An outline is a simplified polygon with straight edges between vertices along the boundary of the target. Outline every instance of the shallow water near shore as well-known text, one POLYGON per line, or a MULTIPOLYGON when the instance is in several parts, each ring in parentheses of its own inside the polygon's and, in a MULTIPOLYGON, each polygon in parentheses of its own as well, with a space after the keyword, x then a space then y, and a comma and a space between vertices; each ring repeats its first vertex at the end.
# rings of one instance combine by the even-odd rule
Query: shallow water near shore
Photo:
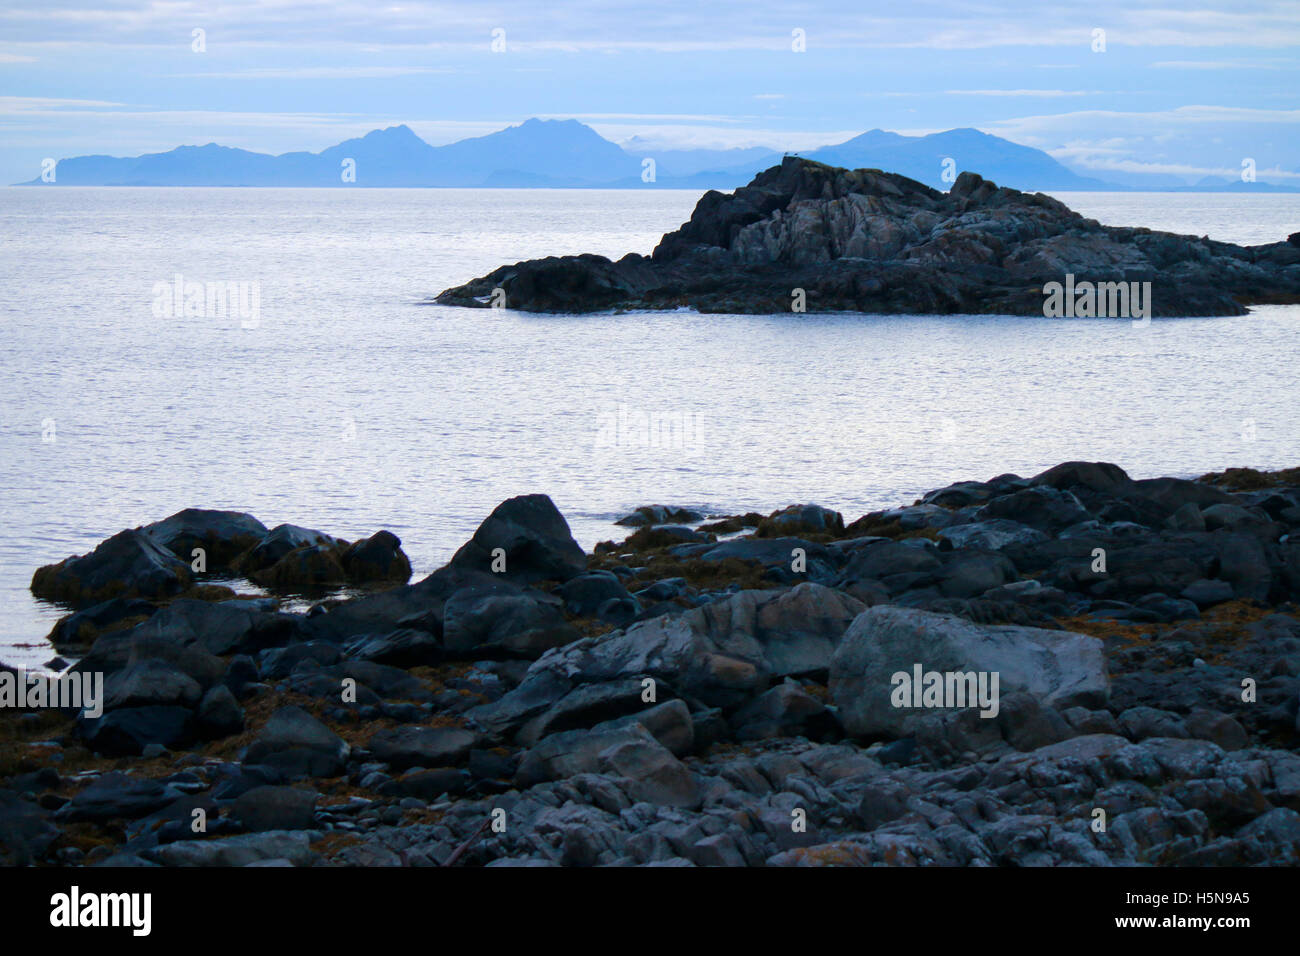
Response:
MULTIPOLYGON (((0 661, 29 667, 51 657, 44 637, 63 610, 33 600, 27 588, 35 568, 90 549, 112 533, 194 506, 246 510, 270 526, 288 520, 352 539, 386 527, 400 536, 420 578, 446 560, 503 498, 536 491, 551 494, 584 546, 626 533, 611 521, 636 505, 667 502, 724 514, 815 501, 854 516, 903 503, 950 481, 1035 472, 1072 457, 1115 461, 1136 477, 1191 475, 1235 465, 1278 467, 1300 464, 1296 362, 1300 307, 1261 307, 1244 318, 1159 320, 1139 329, 1127 321, 837 315, 726 316, 667 313, 582 317, 460 310, 420 304, 425 298, 503 263, 547 254, 645 252, 688 217, 699 194, 673 191, 145 189, 0 189, 0 381, 0 661), (179 276, 190 282, 257 283, 256 326, 235 316, 155 316, 155 287, 179 276)), ((1073 208, 1112 224, 1141 225, 1244 243, 1275 241, 1300 228, 1300 195, 1059 194, 1073 208)))

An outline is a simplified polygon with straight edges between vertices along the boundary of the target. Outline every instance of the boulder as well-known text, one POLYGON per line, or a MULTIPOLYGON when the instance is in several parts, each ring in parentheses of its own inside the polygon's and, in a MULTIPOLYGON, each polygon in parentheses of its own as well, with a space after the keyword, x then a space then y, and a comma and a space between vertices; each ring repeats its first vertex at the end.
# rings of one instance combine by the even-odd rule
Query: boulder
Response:
POLYGON ((55 817, 58 821, 71 823, 85 821, 101 823, 117 819, 135 819, 152 814, 183 796, 179 791, 156 780, 131 776, 120 772, 110 772, 95 778, 56 812, 55 817))
POLYGON ((60 836, 60 831, 49 822, 47 812, 35 802, 22 798, 19 794, 9 790, 0 790, 0 846, 5 852, 0 854, 0 862, 10 866, 29 866, 41 859, 60 836))
POLYGON ((235 569, 245 576, 251 577, 256 573, 270 569, 293 551, 303 548, 319 546, 328 549, 336 549, 341 543, 337 538, 320 531, 290 524, 280 524, 264 534, 261 539, 235 562, 235 569))
POLYGON ((1029 479, 1030 486, 1047 486, 1062 490, 1067 490, 1080 487, 1091 491, 1120 497, 1133 489, 1133 481, 1123 469, 1112 463, 1072 461, 1057 465, 1029 479))
POLYGON ((743 591, 725 599, 679 614, 652 618, 596 638, 588 638, 549 652, 532 665, 521 684, 498 701, 472 709, 467 715, 499 733, 516 727, 547 710, 577 685, 652 677, 711 706, 737 706, 784 676, 825 675, 842 632, 865 605, 840 592, 809 582, 786 591, 743 591))
POLYGON ((404 726, 396 728, 377 731, 371 738, 368 747, 375 759, 388 764, 400 771, 416 767, 431 768, 457 765, 465 761, 470 751, 479 741, 478 735, 471 731, 453 727, 404 726))
POLYGON ((39 568, 32 577, 31 590, 36 597, 46 600, 84 606, 115 598, 164 598, 175 594, 187 587, 192 579, 189 563, 181 560, 142 530, 121 531, 103 542, 87 555, 68 558, 57 564, 39 568))
POLYGON ((492 572, 494 559, 504 559, 503 577, 521 583, 541 581, 565 581, 586 570, 587 556, 573 538, 567 523, 550 498, 542 493, 512 498, 498 505, 451 561, 454 568, 492 572))
POLYGON ((402 551, 400 538, 388 531, 381 530, 370 537, 352 544, 342 553, 341 562, 348 579, 354 583, 392 582, 405 584, 411 576, 411 566, 408 556, 402 551))
POLYGON ((760 695, 737 711, 729 721, 734 730, 735 739, 741 741, 785 737, 800 737, 819 738, 836 726, 823 702, 810 694, 795 681, 784 681, 760 695))
POLYGON ((988 550, 1000 550, 1010 545, 1029 545, 1048 540, 1047 534, 1020 522, 1006 519, 995 518, 987 520, 947 526, 938 532, 939 537, 948 541, 957 549, 972 548, 988 550))
POLYGON ((197 712, 198 728, 203 735, 211 739, 217 739, 241 733, 244 728, 244 714, 234 694, 225 684, 212 687, 203 697, 197 712))
POLYGON ((1183 589, 1179 596, 1195 604, 1198 608, 1203 609, 1232 600, 1236 596, 1233 587, 1228 581, 1206 579, 1198 579, 1183 589))
POLYGON ((189 564, 195 558, 194 549, 203 549, 207 573, 226 570, 240 554, 257 545, 268 533, 266 527, 252 515, 238 512, 189 508, 140 529, 157 543, 189 564))
POLYGON ((1107 702, 1110 686, 1100 640, 1079 634, 1026 627, 980 625, 957 617, 904 608, 877 605, 857 616, 839 643, 830 668, 830 691, 845 727, 858 736, 904 737, 918 718, 928 714, 972 708, 894 706, 895 675, 901 673, 910 680, 918 663, 923 673, 989 673, 998 675, 998 694, 1028 693, 1044 704, 1061 709, 1073 706, 1097 707, 1107 702))
POLYGON ((336 734, 306 711, 296 705, 286 705, 274 712, 261 732, 247 750, 244 760, 247 765, 265 765, 273 767, 289 776, 332 777, 342 773, 350 750, 347 744, 336 734))
POLYGON ((310 847, 311 836, 308 832, 272 830, 205 840, 183 840, 161 846, 147 852, 150 858, 163 866, 180 867, 242 867, 284 861, 293 866, 309 866, 315 856, 310 847))
POLYGON ((265 587, 285 591, 322 591, 348 583, 348 577, 342 565, 338 548, 328 543, 301 547, 290 552, 273 565, 263 570, 252 572, 248 575, 251 580, 265 587))
POLYGON ((196 680, 162 660, 148 659, 130 665, 109 675, 105 682, 105 709, 109 711, 125 707, 164 706, 197 707, 204 692, 196 680))
POLYGON ((233 801, 232 809, 235 816, 247 830, 258 832, 277 830, 298 830, 311 829, 315 822, 315 809, 319 794, 313 791, 285 786, 260 786, 246 791, 233 801))
MULTIPOLYGON (((408 668, 435 664, 444 658, 442 641, 435 634, 422 630, 405 628, 383 635, 365 635, 350 642, 345 651, 349 659, 373 662, 401 668, 408 668)), ((335 663, 335 660, 322 663, 335 663)))
POLYGON ((795 537, 779 537, 775 538, 742 538, 726 541, 712 546, 700 545, 699 557, 706 561, 723 561, 731 558, 758 563, 769 569, 781 569, 792 574, 797 553, 802 553, 806 566, 806 575, 811 580, 826 583, 832 579, 840 563, 839 555, 826 546, 795 537))
POLYGON ((186 746, 195 739, 194 714, 188 707, 174 706, 159 706, 124 707, 109 711, 99 718, 79 717, 78 728, 87 745, 92 751, 109 756, 140 756, 149 745, 159 745, 170 750, 186 746))
POLYGON ((756 531, 758 537, 774 537, 795 536, 809 533, 834 535, 844 533, 845 524, 841 513, 813 504, 806 505, 793 505, 772 514, 761 522, 756 531))
POLYGON ((1055 534, 1074 524, 1088 520, 1091 516, 1076 496, 1071 491, 1063 491, 1049 485, 1036 485, 992 500, 979 509, 975 520, 1005 519, 1029 526, 1049 534, 1055 534))
POLYGON ((615 524, 627 527, 640 527, 652 525, 677 524, 693 524, 705 519, 702 514, 691 509, 660 505, 639 506, 631 513, 616 520, 615 524))
POLYGON ((195 645, 210 654, 219 655, 254 652, 263 648, 284 645, 296 639, 302 620, 300 616, 276 612, 264 601, 234 600, 215 602, 181 598, 171 602, 133 632, 136 638, 154 637, 181 646, 195 645))
POLYGON ((566 779, 582 773, 606 773, 627 779, 626 791, 634 801, 670 806, 689 807, 699 804, 698 786, 687 768, 647 730, 637 723, 608 729, 567 731, 548 736, 525 754, 516 775, 516 785, 524 787, 550 780, 566 779))
POLYGON ((149 600, 112 598, 65 616, 59 620, 46 638, 57 648, 89 645, 101 634, 112 631, 127 630, 146 620, 158 611, 158 605, 149 600))
POLYGON ((448 655, 470 657, 500 655, 535 658, 552 648, 564 645, 581 636, 556 607, 541 600, 537 594, 493 591, 472 588, 458 591, 446 601, 443 611, 443 648, 448 655))
POLYGON ((610 601, 632 601, 635 607, 636 602, 616 575, 608 571, 590 571, 572 578, 559 587, 558 592, 565 602, 565 610, 570 614, 580 617, 592 617, 610 601))

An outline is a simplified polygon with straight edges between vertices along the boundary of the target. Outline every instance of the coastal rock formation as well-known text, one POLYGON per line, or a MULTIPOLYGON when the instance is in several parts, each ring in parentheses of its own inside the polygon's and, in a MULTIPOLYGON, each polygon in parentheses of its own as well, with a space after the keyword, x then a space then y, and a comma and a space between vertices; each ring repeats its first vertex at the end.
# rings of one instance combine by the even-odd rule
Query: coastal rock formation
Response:
MULTIPOLYGON (((1044 315, 1045 287, 1053 283, 1124 283, 1124 288, 1106 286, 1095 302, 1108 310, 1064 314, 1117 314, 1121 296, 1128 303, 1129 283, 1152 283, 1143 305, 1155 316, 1239 315, 1249 303, 1300 303, 1300 238, 1251 247, 1133 227, 1109 227, 1079 215, 1049 196, 1002 187, 963 171, 946 194, 900 175, 873 170, 845 170, 792 156, 731 194, 707 191, 684 226, 664 236, 650 258, 631 253, 616 262, 591 254, 544 258, 508 265, 436 296, 440 304, 475 307, 504 306, 533 312, 586 312, 690 308, 709 313, 777 313, 795 311, 856 311, 873 313, 1044 315)), ((1140 317, 1134 301, 1124 317, 1140 317)))
POLYGON ((396 536, 385 530, 355 544, 309 529, 284 524, 270 530, 249 514, 190 508, 149 526, 123 531, 100 544, 93 552, 37 569, 30 587, 36 597, 84 608, 86 612, 55 635, 74 639, 82 629, 128 614, 124 601, 133 598, 160 598, 178 594, 208 575, 242 576, 273 589, 309 591, 348 584, 405 583, 412 570, 396 536))
MULTIPOLYGON (((114 597, 72 613, 53 630, 90 646, 68 675, 104 674, 103 714, 0 707, 0 862, 114 865, 615 865, 778 866, 851 865, 1300 865, 1300 470, 1135 480, 1111 463, 1068 462, 1034 476, 958 482, 910 504, 845 520, 836 511, 809 503, 687 528, 703 540, 635 533, 583 553, 549 497, 533 494, 502 503, 451 563, 420 581, 358 596, 329 598, 300 614, 271 599, 155 588, 156 562, 119 563, 114 597), (915 670, 973 680, 976 700, 894 693, 915 670), (207 833, 190 830, 193 809, 206 811, 207 833), (751 531, 724 542, 711 527, 751 531)), ((294 533, 274 563, 329 540, 294 533)), ((647 518, 686 520, 668 505, 647 518)))

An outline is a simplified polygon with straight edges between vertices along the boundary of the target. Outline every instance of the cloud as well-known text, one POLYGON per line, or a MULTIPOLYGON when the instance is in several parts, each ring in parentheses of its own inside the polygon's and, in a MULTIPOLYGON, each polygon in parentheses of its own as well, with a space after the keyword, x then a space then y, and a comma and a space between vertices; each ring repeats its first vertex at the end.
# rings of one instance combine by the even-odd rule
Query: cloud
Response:
POLYGON ((1300 62, 1292 58, 1255 58, 1249 59, 1200 60, 1164 60, 1151 63, 1151 68, 1158 69, 1199 70, 1271 70, 1296 69, 1300 62))
POLYGON ((367 66, 334 66, 267 68, 251 68, 242 71, 169 74, 176 77, 236 79, 298 79, 303 80, 385 78, 424 74, 450 74, 459 72, 452 68, 371 65, 367 66))
POLYGON ((539 52, 618 51, 684 52, 773 50, 790 52, 792 30, 806 30, 808 56, 819 50, 889 48, 972 49, 1006 47, 1089 47, 1093 27, 1106 28, 1108 46, 1280 48, 1300 44, 1300 22, 1292 3, 1257 0, 1173 10, 1163 1, 1094 0, 1085 12, 1052 1, 1030 8, 1015 0, 992 0, 970 5, 921 1, 892 9, 869 11, 849 0, 804 6, 746 4, 742 18, 733 4, 701 4, 694 0, 663 0, 648 10, 641 0, 582 0, 546 5, 530 0, 500 0, 489 7, 442 0, 406 0, 399 4, 370 4, 357 0, 249 0, 236 4, 199 0, 153 3, 123 0, 12 0, 0 12, 0 29, 10 46, 31 43, 74 43, 119 48, 125 45, 188 48, 191 28, 205 28, 210 50, 256 44, 311 44, 489 50, 492 29, 505 29, 507 50, 539 52))
POLYGON ((964 90, 955 89, 944 91, 944 95, 955 95, 1001 97, 1042 97, 1046 98, 1080 96, 1097 94, 1103 91, 1077 91, 1055 90, 1015 89, 999 90, 995 89, 973 90, 964 90))

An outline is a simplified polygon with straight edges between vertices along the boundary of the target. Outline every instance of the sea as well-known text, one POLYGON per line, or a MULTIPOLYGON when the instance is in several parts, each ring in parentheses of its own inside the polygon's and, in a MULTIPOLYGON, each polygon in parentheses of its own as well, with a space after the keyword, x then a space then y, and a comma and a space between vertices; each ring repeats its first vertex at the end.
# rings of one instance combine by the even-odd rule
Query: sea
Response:
MULTIPOLYGON (((688 191, 148 188, 0 188, 0 662, 32 668, 51 659, 48 631, 67 610, 32 598, 28 585, 37 567, 92 550, 101 539, 192 506, 249 511, 269 526, 290 521, 352 540, 388 528, 400 537, 419 578, 443 564, 501 500, 526 492, 550 494, 584 547, 627 533, 612 522, 638 505, 663 503, 724 515, 812 502, 839 509, 849 521, 870 510, 903 505, 948 482, 1013 472, 1027 476, 1071 458, 1117 462, 1134 477, 1193 476, 1231 466, 1274 468, 1300 464, 1300 306, 1269 306, 1235 318, 1129 320, 839 314, 703 315, 687 312, 572 316, 460 309, 427 304, 436 293, 505 264, 550 254, 646 252, 689 217, 699 194, 688 191), (185 289, 204 291, 185 308, 185 289)), ((1300 229, 1300 195, 1060 193, 1058 199, 1105 224, 1142 226, 1248 244, 1277 241, 1300 229)))

